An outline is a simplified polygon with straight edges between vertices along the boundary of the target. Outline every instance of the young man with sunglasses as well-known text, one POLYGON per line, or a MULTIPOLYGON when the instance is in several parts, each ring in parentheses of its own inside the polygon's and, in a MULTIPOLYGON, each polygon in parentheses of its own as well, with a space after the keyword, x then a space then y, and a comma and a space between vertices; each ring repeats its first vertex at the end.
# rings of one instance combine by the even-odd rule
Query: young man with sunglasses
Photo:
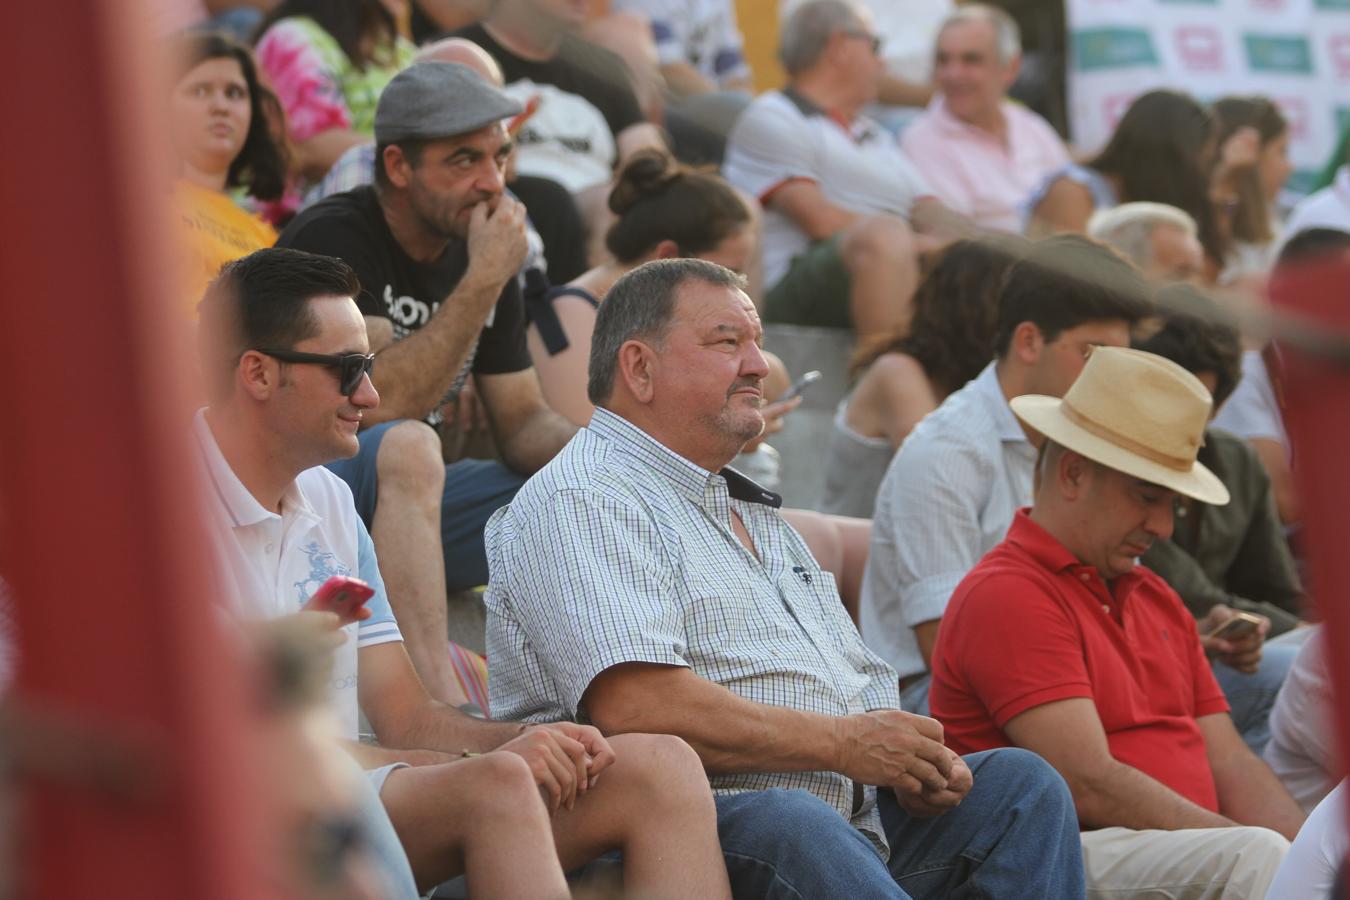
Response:
POLYGON ((267 249, 227 265, 202 302, 198 337, 211 402, 193 423, 229 593, 242 617, 273 618, 297 613, 331 575, 358 576, 375 590, 364 621, 347 623, 335 659, 330 698, 346 747, 367 770, 397 833, 422 891, 463 872, 476 896, 566 897, 563 873, 613 849, 624 853, 626 889, 643 896, 728 896, 727 878, 718 843, 713 801, 699 760, 684 742, 664 736, 641 735, 607 742, 594 728, 568 723, 533 726, 475 719, 429 697, 413 669, 387 599, 371 539, 356 513, 349 488, 321 464, 357 453, 359 425, 381 400, 369 376, 371 361, 365 323, 353 298, 360 288, 353 271, 339 260, 290 250, 267 249), (380 746, 357 743, 358 704, 374 730, 380 746))

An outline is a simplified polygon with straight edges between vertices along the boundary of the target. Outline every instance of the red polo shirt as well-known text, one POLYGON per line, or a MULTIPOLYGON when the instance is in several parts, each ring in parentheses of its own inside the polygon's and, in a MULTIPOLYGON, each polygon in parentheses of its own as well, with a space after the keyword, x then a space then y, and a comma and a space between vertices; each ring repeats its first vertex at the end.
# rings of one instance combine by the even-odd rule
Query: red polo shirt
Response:
POLYGON ((932 660, 931 713, 944 724, 947 745, 961 754, 1011 745, 1002 727, 1023 711, 1057 700, 1085 697, 1094 700, 1114 758, 1143 772, 1204 808, 1217 812, 1217 795, 1197 718, 1229 709, 1199 643, 1195 622, 1175 593, 1160 577, 1140 565, 1108 587, 1093 567, 1084 565, 1022 510, 1017 513, 1006 539, 986 555, 958 586, 945 612, 932 660))

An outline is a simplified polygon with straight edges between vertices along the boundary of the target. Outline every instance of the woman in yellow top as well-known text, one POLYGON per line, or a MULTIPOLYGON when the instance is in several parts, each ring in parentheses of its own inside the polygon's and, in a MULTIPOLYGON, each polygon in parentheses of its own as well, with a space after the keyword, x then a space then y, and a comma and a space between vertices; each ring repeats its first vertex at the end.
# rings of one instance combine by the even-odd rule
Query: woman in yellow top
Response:
POLYGON ((174 40, 170 57, 178 77, 172 89, 169 106, 172 141, 178 167, 172 195, 184 232, 181 286, 183 303, 195 318, 196 303, 223 264, 275 243, 276 233, 270 225, 238 205, 227 191, 239 188, 258 200, 276 199, 284 189, 286 170, 285 146, 276 135, 283 134, 280 107, 272 93, 260 83, 251 53, 246 48, 218 34, 188 33, 174 40))

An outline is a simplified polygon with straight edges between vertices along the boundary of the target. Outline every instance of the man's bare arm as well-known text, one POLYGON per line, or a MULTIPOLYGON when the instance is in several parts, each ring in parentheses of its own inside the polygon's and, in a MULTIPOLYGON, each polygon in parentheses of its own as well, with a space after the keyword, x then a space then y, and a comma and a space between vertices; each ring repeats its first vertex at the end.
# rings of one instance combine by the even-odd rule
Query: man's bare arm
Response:
POLYGON ((547 464, 576 432, 578 427, 550 408, 544 400, 536 371, 532 368, 515 373, 478 376, 476 380, 492 429, 497 446, 507 464, 519 473, 532 473, 547 464))
POLYGON ((942 744, 942 727, 934 720, 894 710, 880 710, 854 716, 834 717, 749 701, 683 667, 630 663, 613 666, 594 679, 582 699, 591 721, 605 733, 665 733, 680 736, 697 751, 710 775, 752 772, 835 771, 870 785, 888 785, 910 794, 945 791, 957 760, 942 744))
POLYGON ((668 89, 671 93, 680 98, 714 92, 719 86, 706 77, 688 62, 678 61, 660 65, 660 71, 668 89))
POLYGON ((1207 752, 1218 795, 1220 812, 1238 823, 1270 828, 1293 840, 1305 818, 1303 811, 1264 762, 1256 757, 1239 736, 1228 714, 1218 713, 1198 718, 1197 722, 1205 739, 1207 752))
POLYGON ((797 179, 782 185, 771 194, 766 205, 781 212, 789 218, 813 241, 825 240, 862 218, 859 214, 844 209, 829 202, 817 182, 804 179, 797 179))
POLYGON ((381 395, 381 405, 365 414, 369 424, 403 418, 423 419, 439 404, 464 365, 471 347, 508 280, 515 277, 525 256, 524 205, 503 195, 495 211, 489 214, 484 203, 473 210, 468 239, 469 267, 457 285, 423 327, 379 352, 374 382, 381 395))
POLYGON ((431 698, 421 683, 402 642, 391 642, 358 649, 359 693, 362 707, 383 747, 396 750, 415 749, 431 749, 451 753, 465 751, 484 752, 497 748, 520 734, 524 727, 521 723, 505 723, 480 720, 431 698))
POLYGON ((1070 787, 1081 822, 1096 827, 1117 826, 1136 829, 1172 829, 1231 826, 1234 821, 1204 809, 1146 774, 1113 758, 1093 700, 1086 698, 1073 698, 1044 704, 1021 713, 1008 722, 1003 729, 1015 745, 1039 753, 1062 775, 1070 787))

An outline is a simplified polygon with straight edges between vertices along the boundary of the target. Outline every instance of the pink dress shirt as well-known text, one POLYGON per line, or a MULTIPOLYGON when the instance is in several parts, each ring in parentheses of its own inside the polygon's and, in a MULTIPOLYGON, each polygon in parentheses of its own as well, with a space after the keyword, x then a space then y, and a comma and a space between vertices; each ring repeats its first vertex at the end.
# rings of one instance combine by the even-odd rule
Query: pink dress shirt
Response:
POLYGON ((941 96, 934 99, 926 111, 900 135, 902 147, 939 199, 950 208, 972 218, 980 227, 1021 232, 1024 218, 1023 207, 1029 195, 1051 173, 1070 161, 1061 139, 1044 119, 1022 106, 1006 101, 1001 106, 1007 124, 1006 143, 988 132, 957 119, 946 108, 941 96))

